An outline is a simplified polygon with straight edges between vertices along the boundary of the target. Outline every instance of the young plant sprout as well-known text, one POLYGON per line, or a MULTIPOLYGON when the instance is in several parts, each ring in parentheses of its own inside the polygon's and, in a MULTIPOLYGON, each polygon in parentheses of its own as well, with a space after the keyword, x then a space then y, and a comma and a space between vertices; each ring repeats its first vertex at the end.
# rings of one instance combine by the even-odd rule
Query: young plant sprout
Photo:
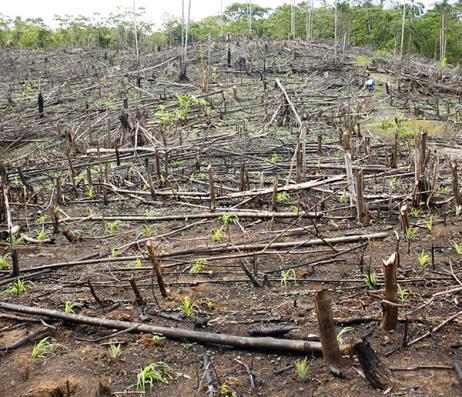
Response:
POLYGON ((57 343, 55 339, 50 337, 45 337, 35 344, 34 344, 32 352, 32 359, 36 359, 44 357, 49 354, 56 350, 58 348, 62 346, 61 344, 57 343))
POLYGON ((168 384, 171 379, 173 378, 171 369, 166 363, 162 362, 154 362, 145 367, 141 369, 137 375, 137 380, 136 387, 138 391, 145 392, 148 386, 150 392, 155 383, 161 383, 168 384))
POLYGON ((305 383, 308 378, 308 361, 306 356, 303 360, 301 359, 295 361, 294 364, 297 373, 298 379, 300 383, 305 383))
POLYGON ((282 271, 281 274, 281 284, 285 286, 288 286, 291 282, 294 284, 297 282, 296 273, 294 269, 289 269, 286 271, 282 271))
POLYGON ((113 359, 117 359, 121 354, 121 344, 110 344, 108 348, 108 352, 110 357, 113 359))
POLYGON ((417 254, 418 262, 420 268, 424 269, 429 265, 430 261, 430 256, 426 253, 423 250, 421 253, 417 254))

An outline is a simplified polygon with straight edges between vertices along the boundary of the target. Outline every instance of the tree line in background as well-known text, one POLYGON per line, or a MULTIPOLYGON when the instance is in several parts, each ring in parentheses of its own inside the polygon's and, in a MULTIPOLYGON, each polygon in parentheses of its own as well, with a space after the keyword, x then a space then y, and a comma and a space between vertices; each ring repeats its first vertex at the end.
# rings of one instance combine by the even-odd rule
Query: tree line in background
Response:
MULTIPOLYGON (((462 0, 452 3, 442 0, 426 10, 422 3, 412 0, 385 8, 382 0, 378 5, 369 0, 335 1, 333 5, 325 2, 314 8, 312 0, 305 2, 284 4, 273 10, 248 2, 230 4, 220 15, 208 17, 188 24, 188 38, 191 43, 219 38, 225 34, 282 38, 296 37, 305 40, 331 39, 341 45, 370 46, 381 54, 418 54, 426 57, 453 62, 462 62, 462 0)), ((60 46, 86 46, 90 45, 114 49, 126 47, 154 48, 160 46, 183 44, 185 27, 184 6, 183 1, 183 18, 168 17, 160 30, 154 30, 153 25, 145 20, 145 11, 141 8, 136 10, 122 9, 106 18, 102 18, 96 13, 93 18, 81 16, 54 17, 59 27, 51 30, 41 19, 28 19, 0 17, 0 46, 11 48, 32 48, 41 49, 60 46)))

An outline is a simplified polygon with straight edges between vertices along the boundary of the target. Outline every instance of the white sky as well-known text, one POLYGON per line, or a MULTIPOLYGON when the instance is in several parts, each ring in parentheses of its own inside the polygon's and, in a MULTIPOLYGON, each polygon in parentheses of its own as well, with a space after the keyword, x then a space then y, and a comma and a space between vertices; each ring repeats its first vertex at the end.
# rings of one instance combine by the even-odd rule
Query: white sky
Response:
MULTIPOLYGON (((118 6, 133 7, 133 0, 0 0, 0 13, 9 17, 13 17, 20 16, 24 18, 34 18, 41 17, 49 25, 53 27, 58 26, 53 21, 53 15, 79 15, 92 16, 96 11, 105 17, 112 12, 116 12, 118 6)), ((155 23, 155 28, 160 28, 162 23, 162 19, 167 15, 181 16, 181 0, 136 0, 136 6, 146 8, 146 19, 155 23)), ((206 16, 220 14, 220 2, 222 1, 224 9, 229 5, 235 2, 247 2, 247 0, 192 0, 191 16, 193 20, 198 20, 206 16)), ((273 8, 285 3, 290 3, 291 0, 253 0, 253 2, 262 6, 273 8)), ((420 0, 425 4, 429 4, 434 2, 434 0, 420 0)), ((296 0, 297 3, 302 0, 296 0)), ((189 1, 185 0, 185 4, 189 1)), ((318 4, 318 0, 314 1, 318 4)), ((400 2, 403 0, 395 0, 400 2)))

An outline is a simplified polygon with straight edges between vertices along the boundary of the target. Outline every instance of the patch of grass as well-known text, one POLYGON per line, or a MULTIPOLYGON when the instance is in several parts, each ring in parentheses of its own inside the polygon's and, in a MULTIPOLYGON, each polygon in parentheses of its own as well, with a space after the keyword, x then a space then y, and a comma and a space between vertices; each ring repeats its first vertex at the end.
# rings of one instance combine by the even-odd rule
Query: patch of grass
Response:
POLYGON ((364 55, 359 55, 355 57, 355 61, 357 64, 366 65, 372 65, 373 61, 371 57, 364 55))

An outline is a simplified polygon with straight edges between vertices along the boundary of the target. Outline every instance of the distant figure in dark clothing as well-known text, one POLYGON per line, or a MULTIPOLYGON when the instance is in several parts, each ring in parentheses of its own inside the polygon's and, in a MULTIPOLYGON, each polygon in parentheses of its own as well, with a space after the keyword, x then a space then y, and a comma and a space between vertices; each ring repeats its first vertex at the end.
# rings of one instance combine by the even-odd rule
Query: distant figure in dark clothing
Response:
POLYGON ((371 78, 370 78, 365 82, 364 87, 365 88, 367 89, 369 93, 371 93, 375 90, 376 84, 376 83, 375 79, 371 78))

